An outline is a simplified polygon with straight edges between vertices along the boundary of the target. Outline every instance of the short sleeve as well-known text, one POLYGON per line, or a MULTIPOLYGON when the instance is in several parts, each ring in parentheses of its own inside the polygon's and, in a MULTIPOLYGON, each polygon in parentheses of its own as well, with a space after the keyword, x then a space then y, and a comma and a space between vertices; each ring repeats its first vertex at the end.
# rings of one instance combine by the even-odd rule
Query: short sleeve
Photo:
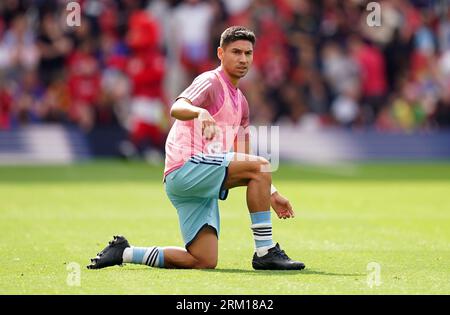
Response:
POLYGON ((210 100, 213 99, 213 95, 214 91, 213 86, 213 78, 206 73, 204 73, 196 78, 189 87, 184 90, 176 99, 183 98, 187 99, 195 106, 202 107, 204 108, 209 106, 210 100))

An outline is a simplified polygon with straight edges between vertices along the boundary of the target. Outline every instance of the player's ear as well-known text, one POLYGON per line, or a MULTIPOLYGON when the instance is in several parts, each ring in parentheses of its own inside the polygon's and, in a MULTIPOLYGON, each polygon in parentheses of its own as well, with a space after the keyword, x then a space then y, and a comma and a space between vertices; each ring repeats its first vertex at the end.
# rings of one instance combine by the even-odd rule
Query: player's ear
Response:
POLYGON ((222 47, 219 46, 217 49, 217 56, 222 62, 223 60, 223 55, 224 51, 222 47))

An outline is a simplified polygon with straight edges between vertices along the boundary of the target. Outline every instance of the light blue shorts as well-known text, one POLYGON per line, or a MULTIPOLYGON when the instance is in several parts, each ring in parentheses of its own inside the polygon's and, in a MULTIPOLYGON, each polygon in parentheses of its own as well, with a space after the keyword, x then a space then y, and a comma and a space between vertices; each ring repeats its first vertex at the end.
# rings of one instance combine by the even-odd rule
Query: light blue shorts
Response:
POLYGON ((218 203, 218 199, 225 200, 229 191, 223 188, 227 173, 228 166, 234 156, 234 152, 228 153, 216 154, 212 155, 198 154, 192 157, 180 168, 168 174, 165 178, 165 190, 170 200, 176 209, 178 214, 180 227, 186 248, 190 245, 202 228, 206 226, 212 226, 216 231, 217 237, 219 237, 220 227, 220 220, 218 203))

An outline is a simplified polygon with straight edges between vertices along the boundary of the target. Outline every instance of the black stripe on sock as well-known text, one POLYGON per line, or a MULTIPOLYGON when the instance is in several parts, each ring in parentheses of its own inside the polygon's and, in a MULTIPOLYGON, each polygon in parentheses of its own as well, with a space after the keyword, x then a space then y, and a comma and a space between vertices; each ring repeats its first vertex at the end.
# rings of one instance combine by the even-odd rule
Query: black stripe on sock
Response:
POLYGON ((253 231, 253 234, 272 234, 272 231, 253 231))
POLYGON ((152 255, 154 255, 155 251, 156 250, 157 250, 156 246, 150 253, 148 256, 145 264, 148 265, 149 265, 149 263, 151 260, 152 255))
POLYGON ((152 255, 152 257, 150 261, 150 266, 153 267, 154 267, 154 266, 156 262, 156 260, 158 257, 159 252, 157 247, 155 247, 156 250, 154 255, 152 255))
POLYGON ((152 249, 147 257, 145 264, 148 265, 150 258, 154 251, 154 249, 152 249))
POLYGON ((262 233, 266 232, 270 232, 273 230, 271 229, 252 229, 254 233, 255 232, 262 232, 262 233))
POLYGON ((255 232, 272 232, 272 228, 268 228, 270 229, 252 229, 254 233, 255 232))
POLYGON ((272 236, 272 233, 253 233, 254 236, 272 236))

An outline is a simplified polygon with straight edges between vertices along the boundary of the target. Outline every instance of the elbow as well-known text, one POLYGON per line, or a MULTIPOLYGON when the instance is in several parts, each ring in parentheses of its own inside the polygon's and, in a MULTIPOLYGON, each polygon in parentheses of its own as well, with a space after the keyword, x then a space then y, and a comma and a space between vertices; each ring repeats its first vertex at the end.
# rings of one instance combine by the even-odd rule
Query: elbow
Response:
POLYGON ((173 118, 177 118, 177 109, 174 107, 176 106, 172 106, 170 110, 170 116, 173 118))
POLYGON ((180 118, 182 108, 180 102, 180 101, 178 98, 173 104, 170 110, 170 115, 171 117, 176 119, 180 119, 181 117, 180 118))

